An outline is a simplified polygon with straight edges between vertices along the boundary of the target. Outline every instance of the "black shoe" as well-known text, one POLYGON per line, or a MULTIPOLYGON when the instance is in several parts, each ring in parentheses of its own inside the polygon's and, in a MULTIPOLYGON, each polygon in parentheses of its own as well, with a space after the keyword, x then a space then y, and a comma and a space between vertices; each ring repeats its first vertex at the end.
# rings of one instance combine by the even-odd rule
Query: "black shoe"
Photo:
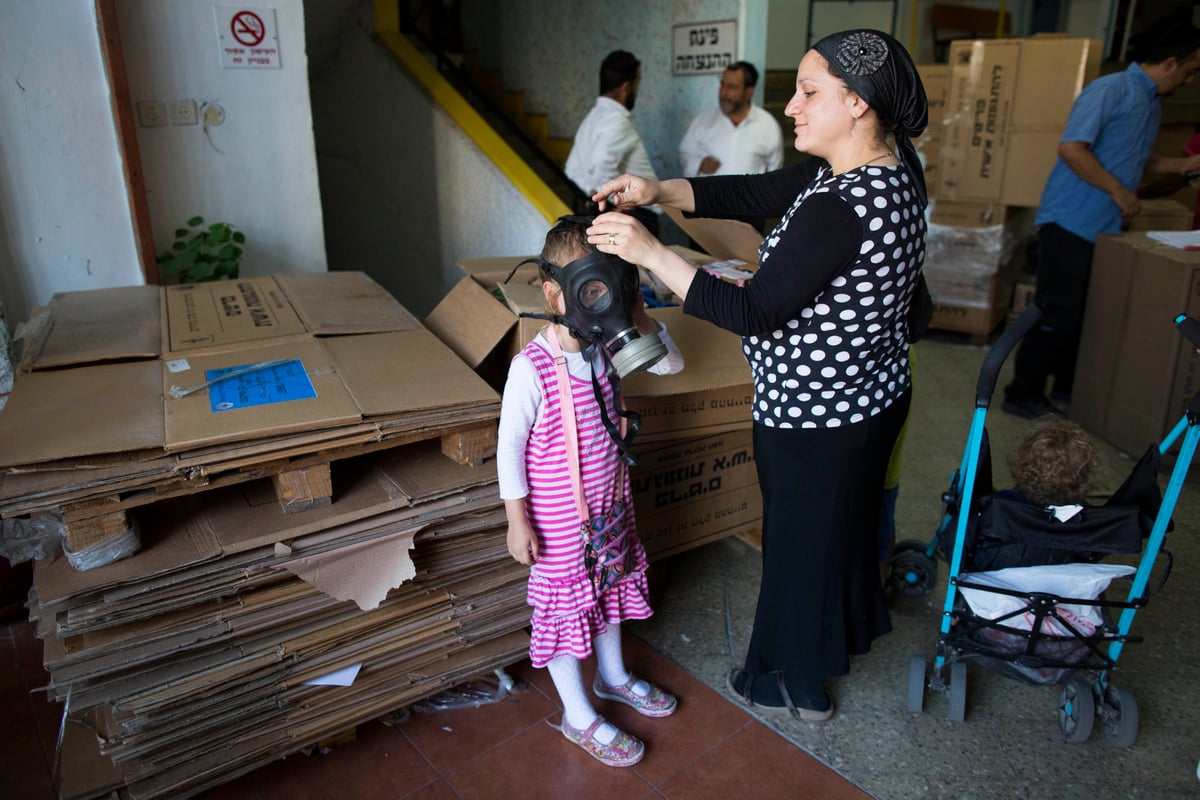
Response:
POLYGON ((1065 413, 1057 406, 1044 397, 1038 397, 1013 400, 1006 399, 1001 406, 1004 412, 1027 419, 1035 420, 1045 416, 1051 416, 1066 417, 1065 413))

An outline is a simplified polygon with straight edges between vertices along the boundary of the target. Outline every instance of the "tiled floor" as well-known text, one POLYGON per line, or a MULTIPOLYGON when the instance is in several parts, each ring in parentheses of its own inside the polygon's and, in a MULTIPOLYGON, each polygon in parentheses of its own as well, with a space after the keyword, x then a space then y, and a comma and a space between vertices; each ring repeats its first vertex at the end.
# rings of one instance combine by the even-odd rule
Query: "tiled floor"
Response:
MULTIPOLYGON (((326 755, 297 755, 278 761, 203 795, 207 800, 372 798, 427 800, 518 797, 536 785, 538 796, 560 798, 725 798, 741 796, 858 800, 870 796, 635 637, 627 636, 626 657, 633 670, 678 694, 680 706, 676 716, 651 720, 618 703, 597 701, 599 712, 648 743, 644 760, 630 769, 608 769, 566 741, 551 724, 559 722, 561 711, 547 673, 523 662, 510 669, 517 690, 503 701, 470 709, 414 714, 392 727, 377 721, 360 727, 354 742, 332 747, 326 755)), ((34 690, 46 677, 40 665, 41 646, 28 622, 13 622, 2 627, 0 677, 0 780, 4 796, 13 800, 49 800, 56 796, 52 787, 52 763, 60 708, 34 690)))

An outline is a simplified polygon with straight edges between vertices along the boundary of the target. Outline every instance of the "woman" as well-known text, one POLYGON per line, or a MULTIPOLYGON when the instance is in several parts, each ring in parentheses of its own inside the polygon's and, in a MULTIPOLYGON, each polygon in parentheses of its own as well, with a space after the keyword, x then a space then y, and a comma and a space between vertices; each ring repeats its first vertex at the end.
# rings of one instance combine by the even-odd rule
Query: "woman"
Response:
POLYGON ((754 380, 754 448, 764 505, 763 574, 753 632, 744 668, 730 673, 729 688, 750 705, 788 710, 794 717, 821 722, 834 712, 824 681, 849 672, 849 655, 866 653, 873 639, 891 630, 878 575, 876 529, 887 462, 910 403, 908 310, 924 259, 926 193, 920 164, 910 139, 925 130, 927 98, 910 56, 894 38, 875 30, 854 30, 825 37, 803 57, 786 114, 795 119, 796 149, 815 157, 770 174, 655 182, 626 174, 603 185, 593 199, 619 208, 660 203, 703 217, 783 216, 760 247, 757 276, 742 288, 704 273, 647 234, 629 215, 611 212, 596 217, 588 241, 656 273, 684 302, 684 311, 741 335, 754 380))

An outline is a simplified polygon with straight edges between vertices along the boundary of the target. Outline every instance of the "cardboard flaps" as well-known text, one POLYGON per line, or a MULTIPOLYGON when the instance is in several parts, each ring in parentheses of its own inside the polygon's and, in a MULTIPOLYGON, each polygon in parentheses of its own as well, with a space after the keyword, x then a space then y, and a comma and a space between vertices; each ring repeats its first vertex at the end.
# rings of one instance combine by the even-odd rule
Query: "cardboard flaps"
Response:
POLYGON ((156 358, 162 350, 159 288, 154 286, 136 286, 94 290, 56 293, 47 307, 26 326, 28 333, 23 339, 21 366, 23 370, 54 368, 107 361, 156 358))
POLYGON ((276 275, 166 287, 163 291, 165 333, 163 337, 171 353, 305 333, 321 336, 412 330, 420 327, 420 322, 391 295, 365 273, 353 271, 336 271, 321 273, 280 273, 276 275))
POLYGON ((710 255, 720 261, 735 259, 750 265, 758 264, 758 249, 763 239, 762 233, 743 221, 694 217, 690 219, 677 209, 665 208, 667 215, 710 255))

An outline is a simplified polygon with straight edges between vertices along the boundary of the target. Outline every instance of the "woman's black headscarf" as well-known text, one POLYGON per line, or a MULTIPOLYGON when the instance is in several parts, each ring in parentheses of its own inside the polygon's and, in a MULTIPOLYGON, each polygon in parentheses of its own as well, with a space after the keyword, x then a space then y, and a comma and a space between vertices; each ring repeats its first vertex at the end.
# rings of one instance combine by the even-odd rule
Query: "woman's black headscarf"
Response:
POLYGON ((923 207, 929 203, 921 164, 911 139, 923 133, 928 123, 928 103, 923 85, 909 54, 903 46, 889 35, 878 30, 859 29, 830 34, 812 46, 829 64, 831 71, 840 78, 874 110, 896 139, 900 157, 913 176, 923 207))

